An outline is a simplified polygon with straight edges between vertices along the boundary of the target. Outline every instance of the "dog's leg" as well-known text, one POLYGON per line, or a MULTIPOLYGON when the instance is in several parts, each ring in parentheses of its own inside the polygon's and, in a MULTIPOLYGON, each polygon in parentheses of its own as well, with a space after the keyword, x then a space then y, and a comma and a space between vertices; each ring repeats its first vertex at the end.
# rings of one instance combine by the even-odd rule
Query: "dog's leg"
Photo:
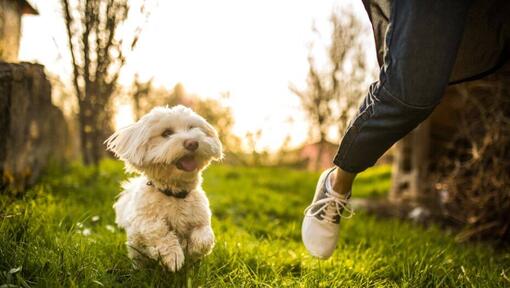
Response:
POLYGON ((136 256, 140 253, 146 253, 146 256, 156 260, 161 259, 162 263, 171 271, 174 272, 180 269, 184 263, 184 253, 182 249, 177 236, 174 231, 169 231, 169 228, 164 221, 152 220, 154 221, 143 221, 143 223, 137 223, 136 227, 143 228, 136 231, 128 231, 128 244, 130 253, 130 257, 136 256))
POLYGON ((187 249, 188 254, 194 257, 198 257, 203 256, 211 252, 215 242, 215 239, 213 231, 210 225, 205 225, 197 228, 192 231, 190 235, 188 244, 187 249))
POLYGON ((183 267, 185 257, 177 236, 172 230, 163 237, 154 242, 153 250, 154 249, 152 254, 159 254, 163 263, 170 271, 174 272, 178 270, 183 267))

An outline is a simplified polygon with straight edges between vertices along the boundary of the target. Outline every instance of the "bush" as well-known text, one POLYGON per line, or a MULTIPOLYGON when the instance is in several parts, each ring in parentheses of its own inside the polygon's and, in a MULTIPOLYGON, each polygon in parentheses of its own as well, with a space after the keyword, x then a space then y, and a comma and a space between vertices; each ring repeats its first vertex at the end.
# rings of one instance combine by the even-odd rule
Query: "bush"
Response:
POLYGON ((457 235, 457 240, 461 241, 473 238, 496 238, 503 241, 510 239, 510 101, 509 78, 500 74, 483 81, 460 85, 459 89, 462 93, 465 109, 458 124, 458 131, 448 144, 438 167, 439 182, 436 186, 442 206, 445 215, 463 225, 461 233, 457 235))

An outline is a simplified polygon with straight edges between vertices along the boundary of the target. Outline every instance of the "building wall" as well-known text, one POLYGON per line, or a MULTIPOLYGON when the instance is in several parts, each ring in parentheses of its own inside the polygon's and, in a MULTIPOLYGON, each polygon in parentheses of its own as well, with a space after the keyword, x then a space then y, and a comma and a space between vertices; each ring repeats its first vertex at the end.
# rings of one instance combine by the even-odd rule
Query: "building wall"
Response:
POLYGON ((18 54, 20 42, 21 24, 21 10, 18 1, 6 0, 0 0, 0 60, 8 62, 18 62, 18 54))
POLYGON ((333 166, 333 160, 335 156, 338 149, 338 145, 327 142, 323 143, 321 159, 318 159, 320 150, 319 143, 309 144, 302 147, 299 153, 299 158, 306 160, 306 166, 307 170, 315 171, 316 170, 323 170, 329 168, 333 166))

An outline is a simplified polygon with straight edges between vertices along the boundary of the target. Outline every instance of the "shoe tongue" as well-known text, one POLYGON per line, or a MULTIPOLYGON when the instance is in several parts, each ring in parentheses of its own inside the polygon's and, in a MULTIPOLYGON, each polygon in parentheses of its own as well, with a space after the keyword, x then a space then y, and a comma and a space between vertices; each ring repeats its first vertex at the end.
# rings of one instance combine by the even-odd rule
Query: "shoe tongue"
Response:
POLYGON ((184 156, 178 160, 177 165, 176 165, 178 169, 188 172, 194 171, 198 166, 198 164, 196 160, 195 160, 193 156, 184 156))

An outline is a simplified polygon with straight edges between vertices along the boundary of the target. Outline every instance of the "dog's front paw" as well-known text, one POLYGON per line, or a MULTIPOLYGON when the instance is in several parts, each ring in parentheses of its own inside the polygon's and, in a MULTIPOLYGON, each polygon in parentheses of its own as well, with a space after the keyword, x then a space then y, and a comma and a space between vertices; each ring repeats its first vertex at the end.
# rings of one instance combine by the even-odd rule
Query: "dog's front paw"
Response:
POLYGON ((194 257, 200 257, 209 254, 214 246, 215 240, 214 234, 210 226, 203 226, 203 227, 193 230, 189 238, 188 249, 188 254, 194 257))
POLYGON ((174 249, 164 256, 161 259, 163 263, 170 271, 175 272, 181 269, 184 263, 185 257, 181 247, 175 247, 175 249, 174 249))

